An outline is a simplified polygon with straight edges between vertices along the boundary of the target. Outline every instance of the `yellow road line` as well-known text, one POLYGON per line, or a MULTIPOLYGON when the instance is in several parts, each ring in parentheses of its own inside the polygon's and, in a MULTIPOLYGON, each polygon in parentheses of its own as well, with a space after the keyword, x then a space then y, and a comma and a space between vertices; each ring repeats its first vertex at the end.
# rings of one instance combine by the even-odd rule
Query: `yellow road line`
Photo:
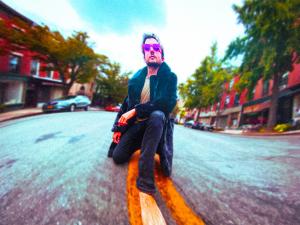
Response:
MULTIPOLYGON (((139 191, 136 187, 136 179, 138 175, 138 166, 139 150, 132 157, 129 163, 128 169, 127 184, 127 197, 128 209, 129 221, 131 225, 141 225, 150 223, 151 218, 154 218, 153 215, 144 215, 142 220, 142 214, 148 213, 152 213, 157 215, 160 213, 159 209, 158 209, 156 204, 154 199, 147 200, 147 203, 144 202, 143 196, 140 196, 139 191), (143 208, 141 211, 141 204, 143 208)), ((159 169, 159 163, 158 156, 155 157, 156 163, 155 174, 155 178, 157 186, 163 198, 173 217, 177 224, 198 225, 205 225, 202 219, 197 216, 193 211, 193 210, 189 208, 184 199, 176 189, 171 179, 167 177, 164 177, 159 169)), ((160 222, 160 219, 156 220, 160 222)))
POLYGON ((158 169, 159 167, 159 158, 160 157, 156 156, 156 163, 155 176, 156 184, 165 203, 169 209, 173 217, 177 224, 196 225, 205 225, 204 221, 196 215, 193 211, 186 203, 184 199, 176 189, 171 179, 168 177, 163 176, 160 169, 158 169))
POLYGON ((139 196, 139 191, 136 187, 136 179, 138 175, 138 160, 139 154, 135 153, 132 157, 130 161, 128 166, 127 187, 127 197, 128 211, 129 221, 131 225, 143 225, 141 215, 141 210, 139 196))

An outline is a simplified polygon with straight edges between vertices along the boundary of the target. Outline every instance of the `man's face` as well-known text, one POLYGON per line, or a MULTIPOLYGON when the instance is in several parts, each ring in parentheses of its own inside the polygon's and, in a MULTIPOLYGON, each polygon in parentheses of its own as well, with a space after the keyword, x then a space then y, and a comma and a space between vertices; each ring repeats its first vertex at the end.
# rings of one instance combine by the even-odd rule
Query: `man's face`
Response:
POLYGON ((150 45, 150 47, 151 48, 144 48, 144 57, 145 61, 148 66, 158 67, 163 63, 162 52, 161 48, 157 48, 157 44, 160 44, 153 38, 148 38, 150 39, 146 39, 144 47, 145 45, 150 45))

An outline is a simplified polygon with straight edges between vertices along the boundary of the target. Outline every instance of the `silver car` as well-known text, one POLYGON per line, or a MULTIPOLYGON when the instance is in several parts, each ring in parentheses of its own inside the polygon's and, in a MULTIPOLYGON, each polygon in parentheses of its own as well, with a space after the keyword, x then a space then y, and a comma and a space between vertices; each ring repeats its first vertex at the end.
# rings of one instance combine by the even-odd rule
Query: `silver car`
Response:
POLYGON ((43 112, 62 111, 70 111, 72 112, 79 108, 83 109, 87 111, 89 106, 90 106, 91 102, 88 97, 81 95, 77 95, 75 96, 68 96, 57 99, 55 99, 43 105, 42 110, 43 108, 43 112))

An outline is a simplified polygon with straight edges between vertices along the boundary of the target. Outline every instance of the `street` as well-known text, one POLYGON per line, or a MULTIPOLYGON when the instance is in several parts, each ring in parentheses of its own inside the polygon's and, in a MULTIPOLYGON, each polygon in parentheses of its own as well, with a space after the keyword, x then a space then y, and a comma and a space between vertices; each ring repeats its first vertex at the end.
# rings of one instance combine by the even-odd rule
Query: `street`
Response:
MULTIPOLYGON (((21 224, 129 224, 127 206, 126 180, 128 165, 117 166, 106 156, 112 134, 110 130, 116 114, 108 112, 81 112, 46 114, 0 123, 0 225, 21 224)), ((300 224, 300 136, 250 137, 220 134, 195 130, 176 125, 174 137, 174 155, 172 179, 177 189, 184 198, 189 207, 208 224, 219 225, 248 225, 252 224, 263 225, 273 224, 292 225, 300 224)), ((168 224, 175 224, 159 195, 157 195, 157 202, 168 224)))

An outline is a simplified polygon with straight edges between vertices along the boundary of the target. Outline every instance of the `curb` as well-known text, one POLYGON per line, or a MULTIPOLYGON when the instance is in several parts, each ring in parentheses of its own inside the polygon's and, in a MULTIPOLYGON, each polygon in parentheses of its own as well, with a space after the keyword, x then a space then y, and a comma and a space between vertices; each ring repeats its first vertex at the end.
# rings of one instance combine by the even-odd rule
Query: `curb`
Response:
POLYGON ((34 113, 31 113, 22 115, 14 116, 2 119, 0 117, 0 123, 12 120, 17 119, 28 117, 34 116, 37 115, 43 114, 43 112, 38 112, 34 113))
MULTIPOLYGON (((40 111, 36 112, 31 112, 18 115, 13 116, 12 114, 12 116, 8 116, 5 118, 1 118, 1 113, 0 116, 0 123, 12 120, 17 119, 33 116, 44 114, 44 112, 43 111, 40 111)), ((100 111, 104 111, 103 109, 99 108, 94 108, 90 110, 91 112, 100 111)))
POLYGON ((233 133, 227 132, 216 132, 216 133, 232 135, 247 136, 287 136, 296 135, 300 135, 300 130, 298 131, 293 131, 278 133, 266 133, 250 132, 233 133))

